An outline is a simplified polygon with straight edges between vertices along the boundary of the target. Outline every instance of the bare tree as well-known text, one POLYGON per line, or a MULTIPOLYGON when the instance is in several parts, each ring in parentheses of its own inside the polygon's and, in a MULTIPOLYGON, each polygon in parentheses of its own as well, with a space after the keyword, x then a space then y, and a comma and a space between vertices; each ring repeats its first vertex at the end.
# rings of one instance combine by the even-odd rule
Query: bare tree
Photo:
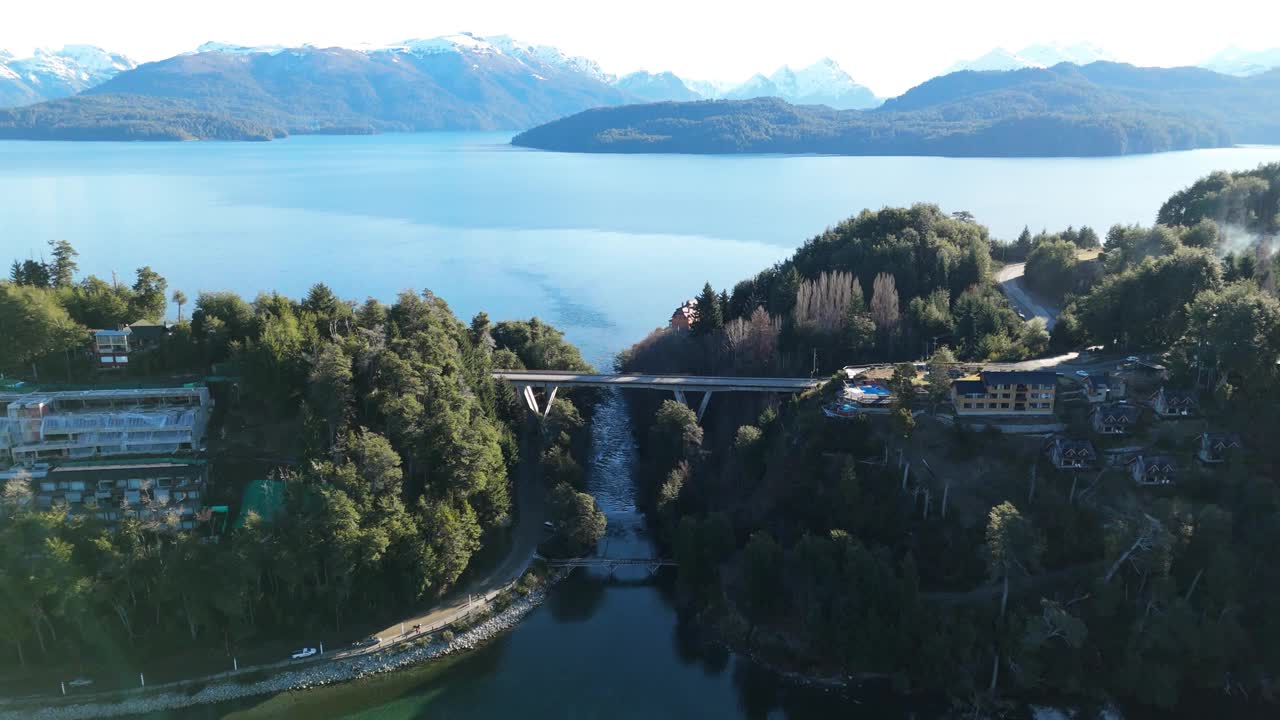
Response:
POLYGON ((737 360, 743 360, 752 368, 761 369, 771 367, 777 358, 777 346, 782 324, 761 306, 754 311, 749 319, 737 318, 725 325, 726 344, 737 360))
POLYGON ((793 310, 793 317, 797 326, 812 328, 824 333, 831 334, 837 333, 842 328, 858 283, 850 272, 823 272, 815 279, 803 281, 797 290, 796 304, 793 310))
POLYGON ((870 307, 870 313, 873 320, 882 332, 889 333, 897 326, 900 320, 899 298, 894 277, 890 274, 882 272, 876 276, 873 285, 873 292, 870 307))

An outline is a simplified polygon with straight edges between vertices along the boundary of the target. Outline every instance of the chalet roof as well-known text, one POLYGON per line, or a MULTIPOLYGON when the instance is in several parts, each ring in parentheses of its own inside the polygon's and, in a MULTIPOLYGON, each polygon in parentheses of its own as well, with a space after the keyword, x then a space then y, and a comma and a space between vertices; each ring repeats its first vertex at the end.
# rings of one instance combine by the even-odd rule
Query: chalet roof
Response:
POLYGON ((1243 447, 1243 441, 1241 437, 1238 433, 1230 432, 1206 432, 1201 435, 1202 440, 1210 447, 1234 448, 1239 448, 1243 447))
POLYGON ((1136 423, 1140 416, 1140 410, 1137 406, 1125 403, 1110 403, 1097 406, 1092 412, 1106 422, 1110 423, 1115 422, 1136 423))
POLYGON ((1085 439, 1072 439, 1061 437, 1055 439, 1055 445, 1064 453, 1070 452, 1078 455, 1084 453, 1091 457, 1096 454, 1093 446, 1091 442, 1085 439))
POLYGON ((1173 389, 1161 387, 1159 391, 1152 397, 1152 401, 1163 393, 1164 400, 1166 404, 1199 404, 1197 395, 1195 391, 1187 389, 1173 389))
POLYGON ((1140 463, 1141 470, 1146 473, 1155 472, 1159 472, 1165 474, 1170 474, 1178 471, 1178 465, 1176 459, 1171 456, 1163 455, 1154 455, 1150 456, 1139 456, 1130 461, 1129 464, 1140 463))
POLYGON ((1048 371, 983 371, 981 374, 982 382, 988 385, 999 384, 1045 384, 1052 385, 1056 383, 1056 373, 1048 371))

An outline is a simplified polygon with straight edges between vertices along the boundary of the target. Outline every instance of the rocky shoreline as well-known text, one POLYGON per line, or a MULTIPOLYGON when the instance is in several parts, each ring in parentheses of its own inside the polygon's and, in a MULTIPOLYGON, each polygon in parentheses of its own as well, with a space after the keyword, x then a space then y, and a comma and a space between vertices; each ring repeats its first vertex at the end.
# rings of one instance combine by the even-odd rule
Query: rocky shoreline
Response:
MULTIPOLYGON (((172 689, 154 694, 142 694, 117 701, 11 709, 0 712, 0 720, 75 720, 145 714, 262 695, 333 685, 393 671, 451 654, 468 651, 515 627, 522 618, 544 601, 549 589, 564 576, 555 574, 542 585, 514 601, 510 606, 457 635, 447 642, 439 637, 422 646, 409 642, 385 651, 281 672, 256 682, 238 683, 233 680, 218 681, 193 692, 172 689)), ((200 681, 192 681, 187 687, 198 686, 200 681)))

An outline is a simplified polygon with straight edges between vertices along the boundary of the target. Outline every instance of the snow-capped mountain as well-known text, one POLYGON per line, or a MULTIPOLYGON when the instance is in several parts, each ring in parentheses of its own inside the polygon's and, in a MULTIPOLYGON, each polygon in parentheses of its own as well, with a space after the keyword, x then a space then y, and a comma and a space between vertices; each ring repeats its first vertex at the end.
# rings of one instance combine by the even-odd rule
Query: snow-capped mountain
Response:
POLYGON ((1260 74, 1280 66, 1280 48, 1274 48, 1256 51, 1245 50, 1237 47, 1229 47, 1202 62, 1198 66, 1220 73, 1244 77, 1260 74))
POLYGON ((1031 67, 1039 68, 1050 67, 1063 62, 1084 65, 1099 61, 1117 61, 1114 56, 1095 45, 1088 43, 1080 43, 1069 45, 1050 43, 1030 45, 1015 53, 1002 48, 997 48, 975 59, 957 62, 948 69, 946 73, 968 70, 979 71, 1005 71, 1031 67))
POLYGON ((120 73, 134 68, 137 64, 126 57, 87 45, 68 45, 59 50, 37 49, 31 57, 18 59, 7 53, 0 53, 0 106, 22 105, 69 96, 105 82, 120 73))
POLYGON ((506 37, 488 38, 463 33, 355 49, 307 46, 282 48, 209 42, 194 52, 143 65, 89 91, 88 95, 133 95, 182 101, 201 110, 247 118, 276 129, 294 132, 437 130, 488 130, 525 128, 589 108, 636 101, 606 80, 596 64, 547 47, 524 44, 506 37))
POLYGON ((722 98, 728 92, 736 86, 734 82, 724 81, 690 80, 685 78, 683 82, 689 89, 698 94, 701 98, 708 99, 722 98))
POLYGON ((211 41, 201 44, 192 54, 215 52, 233 54, 248 55, 261 53, 270 54, 277 54, 285 50, 284 46, 275 45, 261 46, 247 46, 211 41))
MULTIPOLYGON (((822 104, 837 108, 874 108, 880 102, 870 90, 858 84, 831 59, 823 59, 807 67, 796 69, 784 66, 769 76, 758 74, 741 83, 731 83, 686 80, 670 72, 639 71, 619 77, 604 71, 598 63, 588 58, 571 55, 553 46, 527 43, 507 35, 483 36, 464 32, 428 38, 413 39, 381 46, 360 47, 353 49, 372 57, 409 56, 419 58, 466 56, 479 69, 499 58, 519 64, 539 78, 545 78, 549 71, 571 75, 613 86, 632 101, 684 101, 701 99, 776 96, 797 104, 822 104)), ((262 53, 275 54, 285 49, 278 46, 246 46, 223 43, 205 43, 196 51, 240 55, 262 53)))
POLYGON ((604 72, 594 60, 579 56, 570 56, 554 46, 526 44, 506 35, 500 35, 483 38, 486 42, 508 55, 526 62, 537 61, 555 67, 580 73, 604 82, 613 82, 617 79, 612 75, 604 72))
POLYGON ((743 99, 766 96, 780 97, 794 104, 818 104, 840 109, 864 109, 878 106, 881 101, 867 88, 857 83, 832 59, 824 58, 799 70, 785 65, 769 76, 756 74, 743 83, 724 92, 721 96, 730 99, 743 99))
POLYGON ((703 95, 689 87, 687 83, 671 72, 652 73, 645 71, 639 71, 621 77, 614 83, 616 87, 629 95, 641 100, 653 102, 668 101, 690 101, 703 99, 703 95))

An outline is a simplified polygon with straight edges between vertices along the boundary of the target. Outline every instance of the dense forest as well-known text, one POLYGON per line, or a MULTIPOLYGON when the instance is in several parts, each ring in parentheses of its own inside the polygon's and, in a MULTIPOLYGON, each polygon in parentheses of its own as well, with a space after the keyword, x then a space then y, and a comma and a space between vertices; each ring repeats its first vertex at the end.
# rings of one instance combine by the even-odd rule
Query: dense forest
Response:
POLYGON ((962 359, 1017 360, 1038 355, 1049 345, 1049 335, 1042 323, 1023 323, 995 286, 992 277, 992 241, 987 230, 963 213, 948 217, 937 206, 922 204, 911 207, 864 211, 809 240, 788 259, 719 293, 707 285, 698 297, 699 314, 690 333, 657 330, 622 356, 622 368, 715 374, 808 374, 815 369, 822 374, 848 364, 916 358, 948 344, 962 359))
MULTIPOLYGON (((270 292, 249 302, 232 292, 202 292, 191 302, 150 268, 139 268, 134 285, 108 283, 93 276, 76 280, 76 251, 64 241, 50 243, 50 261, 14 261, 9 280, 0 284, 0 370, 20 377, 98 382, 84 357, 89 329, 164 317, 172 299, 180 320, 157 346, 136 353, 124 381, 134 383, 199 378, 213 367, 235 392, 219 391, 220 415, 210 433, 211 491, 235 509, 242 485, 217 475, 218 462, 267 457, 284 496, 280 511, 267 518, 250 513, 225 533, 206 512, 196 530, 184 532, 128 518, 111 530, 91 515, 36 511, 29 481, 20 475, 7 482, 0 500, 0 615, 14 664, 89 663, 204 648, 230 652, 261 640, 386 621, 453 588, 482 548, 500 552, 516 512, 512 495, 526 413, 513 388, 490 378, 492 368, 587 369, 578 352, 553 328, 537 320, 491 323, 482 312, 466 326, 431 291, 401 293, 390 306, 370 298, 361 304, 342 300, 318 283, 300 301, 270 292)), ((553 478, 552 511, 570 550, 580 550, 603 535, 603 518, 592 498, 553 478)), ((562 394, 556 417, 568 438, 589 408, 589 399, 562 394)), ((568 439, 552 446, 572 463, 568 439)))
POLYGON ((514 138, 513 144, 550 150, 592 152, 759 153, 811 153, 859 155, 1024 156, 1103 156, 1225 146, 1235 143, 1271 143, 1280 140, 1280 70, 1243 80, 1193 68, 1160 69, 1101 62, 1081 67, 1069 64, 1008 72, 959 72, 932 79, 872 111, 838 111, 820 106, 794 106, 773 97, 738 101, 674 102, 593 109, 534 128, 514 138))
POLYGON ((285 136, 284 131, 245 117, 233 117, 225 112, 200 109, 188 101, 132 95, 76 97, 11 109, 0 109, 0 139, 136 141, 239 140, 269 140, 285 136))
MULTIPOLYGON (((1116 702, 1131 711, 1266 717, 1274 711, 1280 660, 1280 575, 1268 555, 1280 536, 1280 451, 1272 441, 1280 422, 1280 311, 1273 258, 1280 164, 1246 172, 1214 174, 1172 197, 1153 228, 1114 226, 1098 256, 1098 235, 1089 229, 1024 235, 993 253, 1027 265, 1066 307, 1051 339, 1039 329, 1034 347, 1017 337, 1022 323, 991 291, 987 233, 966 216, 947 217, 931 205, 863 213, 805 244, 793 258, 721 295, 705 287, 690 331, 658 331, 621 358, 632 370, 803 371, 815 346, 823 374, 847 362, 920 358, 929 318, 949 316, 948 334, 921 386, 911 365, 899 365, 889 382, 897 397, 891 413, 853 420, 825 418, 820 410, 844 379, 788 402, 716 396, 703 422, 679 403, 642 398, 633 403, 642 448, 641 497, 679 565, 680 596, 703 625, 731 644, 770 662, 816 674, 889 679, 898 689, 945 694, 961 706, 996 713, 1011 699, 1070 698, 1073 704, 1116 702), (1124 468, 1080 473, 1058 471, 1046 461, 1042 440, 953 427, 926 410, 948 394, 947 364, 958 356, 984 359, 995 346, 1036 354, 1055 344, 1069 350, 1096 343, 1109 353, 1150 352, 1166 365, 1170 387, 1203 385, 1203 418, 1142 430, 1154 450, 1187 459, 1176 486, 1137 488, 1124 468), (1236 431, 1249 449, 1214 467, 1197 463, 1184 443, 1204 429, 1236 431), (974 333, 974 318, 1005 318, 974 333), (906 306, 892 329, 879 320, 906 306)), ((1058 410, 1068 428, 1081 428, 1065 399, 1058 410)))

